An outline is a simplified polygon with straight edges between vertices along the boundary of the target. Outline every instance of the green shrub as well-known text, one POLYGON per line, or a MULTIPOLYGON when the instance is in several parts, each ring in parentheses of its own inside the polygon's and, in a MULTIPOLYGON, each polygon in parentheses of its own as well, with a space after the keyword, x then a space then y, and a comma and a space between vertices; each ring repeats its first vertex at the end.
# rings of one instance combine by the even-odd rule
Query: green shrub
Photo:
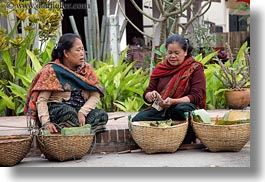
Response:
POLYGON ((149 76, 148 72, 141 69, 136 69, 138 70, 133 69, 135 62, 129 63, 125 62, 124 58, 126 54, 126 51, 124 51, 120 58, 117 66, 114 66, 114 61, 110 56, 104 61, 106 62, 98 61, 95 64, 95 71, 102 85, 106 90, 105 96, 101 98, 101 103, 100 101, 99 107, 108 112, 123 111, 127 112, 128 111, 137 111, 141 108, 144 107, 145 103, 142 98, 143 93, 146 88, 148 84, 148 80, 149 76))
MULTIPOLYGON (((50 60, 51 51, 54 44, 53 38, 57 35, 62 17, 62 10, 61 8, 25 8, 30 6, 31 1, 9 1, 5 0, 0 3, 0 16, 8 21, 7 25, 10 27, 5 27, 5 25, 0 25, 0 78, 1 76, 0 85, 0 116, 23 115, 23 108, 28 90, 31 82, 37 71, 39 71, 42 66, 50 60), (11 5, 7 8, 6 4, 11 5)), ((59 2, 51 2, 47 0, 42 1, 37 3, 42 7, 41 4, 57 3, 59 2)))
POLYGON ((217 77, 214 74, 220 70, 220 66, 217 64, 208 64, 210 60, 214 58, 216 56, 217 52, 218 51, 214 52, 213 52, 207 55, 203 58, 202 54, 197 55, 195 58, 195 60, 202 63, 205 67, 204 72, 206 79, 206 105, 207 109, 220 109, 225 107, 225 101, 224 94, 222 93, 218 93, 219 90, 224 88, 224 87, 217 77))

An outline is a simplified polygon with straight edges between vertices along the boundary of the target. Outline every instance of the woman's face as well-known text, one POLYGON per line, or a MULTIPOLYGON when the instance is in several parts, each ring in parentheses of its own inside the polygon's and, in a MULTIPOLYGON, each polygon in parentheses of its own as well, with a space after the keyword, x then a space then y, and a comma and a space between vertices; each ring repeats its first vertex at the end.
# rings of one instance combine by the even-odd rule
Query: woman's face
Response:
POLYGON ((182 64, 184 60, 186 55, 187 55, 187 51, 184 51, 180 46, 178 42, 175 42, 168 44, 167 49, 167 56, 166 58, 169 64, 173 66, 177 66, 182 64))
POLYGON ((73 45, 71 49, 67 51, 68 50, 64 50, 64 65, 73 70, 78 66, 79 66, 83 65, 85 61, 84 57, 85 55, 84 51, 84 47, 81 40, 77 38, 76 38, 73 43, 73 45))

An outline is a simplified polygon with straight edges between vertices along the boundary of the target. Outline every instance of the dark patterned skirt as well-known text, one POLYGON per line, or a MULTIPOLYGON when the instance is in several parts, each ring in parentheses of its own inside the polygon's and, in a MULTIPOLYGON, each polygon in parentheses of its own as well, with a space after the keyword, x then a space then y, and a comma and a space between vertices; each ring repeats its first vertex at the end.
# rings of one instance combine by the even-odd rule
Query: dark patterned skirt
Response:
MULTIPOLYGON (((69 105, 65 103, 48 103, 49 114, 50 116, 50 122, 55 123, 58 130, 65 127, 75 127, 79 126, 78 113, 80 107, 74 107, 69 105)), ((105 111, 98 109, 92 109, 88 115, 87 115, 85 124, 90 124, 94 133, 100 132, 105 130, 108 119, 108 115, 105 111)))

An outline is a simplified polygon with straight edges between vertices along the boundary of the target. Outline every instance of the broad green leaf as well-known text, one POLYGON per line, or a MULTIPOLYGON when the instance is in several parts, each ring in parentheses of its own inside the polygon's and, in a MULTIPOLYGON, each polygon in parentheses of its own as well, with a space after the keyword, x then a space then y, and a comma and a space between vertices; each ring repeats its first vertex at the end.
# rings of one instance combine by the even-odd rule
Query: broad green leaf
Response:
POLYGON ((114 83, 116 88, 118 88, 120 84, 121 77, 121 73, 118 73, 114 78, 113 83, 114 83))
POLYGON ((1 98, 0 98, 0 116, 2 116, 2 113, 1 112, 2 112, 6 110, 6 106, 3 99, 1 98))
POLYGON ((24 113, 24 104, 20 104, 16 109, 16 115, 21 115, 19 114, 24 113))
POLYGON ((9 82, 10 84, 10 86, 8 86, 14 95, 15 94, 17 96, 18 96, 23 100, 21 101, 25 102, 27 91, 26 89, 18 85, 11 82, 9 82))
POLYGON ((209 54, 202 59, 201 63, 204 65, 214 57, 218 52, 219 51, 215 51, 215 52, 209 54))
POLYGON ((2 97, 4 104, 10 109, 15 110, 15 103, 13 102, 13 98, 12 97, 8 97, 4 92, 0 91, 0 97, 2 97))
POLYGON ((141 96, 143 93, 142 91, 135 88, 129 87, 125 87, 124 89, 132 92, 137 94, 141 96))
POLYGON ((18 68, 24 68, 26 65, 26 61, 27 57, 26 50, 27 49, 31 48, 31 46, 34 40, 34 32, 30 32, 24 39, 23 45, 20 48, 17 55, 17 59, 15 61, 15 67, 18 68))
POLYGON ((162 56, 162 54, 159 50, 155 49, 153 49, 153 52, 158 55, 161 56, 162 56))
POLYGON ((167 50, 166 49, 165 44, 162 44, 159 49, 162 54, 166 54, 167 50))
POLYGON ((40 69, 43 67, 40 65, 40 62, 36 56, 29 50, 27 49, 26 51, 31 60, 32 63, 34 68, 37 72, 41 70, 40 69))
POLYGON ((41 53, 40 57, 40 61, 42 65, 44 65, 48 63, 51 59, 52 50, 53 50, 55 44, 54 40, 49 40, 45 48, 44 52, 41 53))
MULTIPOLYGON (((128 45, 122 53, 119 59, 118 64, 119 65, 123 63, 125 58, 126 57, 129 46, 128 45)), ((113 59, 113 63, 114 65, 114 61, 113 59)))
POLYGON ((241 46, 239 51, 238 52, 236 59, 237 61, 241 61, 244 57, 244 52, 248 45, 247 46, 247 42, 248 41, 244 42, 245 43, 241 46))
POLYGON ((98 76, 105 74, 107 73, 105 72, 111 69, 113 69, 114 66, 112 65, 103 65, 103 66, 96 70, 95 71, 98 76))
POLYGON ((229 89, 220 89, 214 93, 216 95, 223 92, 231 90, 229 89))
POLYGON ((33 73, 31 77, 30 74, 26 75, 21 75, 23 74, 16 73, 17 77, 22 81, 24 86, 29 87, 29 86, 31 83, 33 79, 34 74, 33 73))
POLYGON ((8 68, 9 72, 12 76, 14 79, 15 77, 15 73, 12 62, 11 57, 8 51, 4 51, 3 53, 3 57, 4 61, 6 64, 8 68))
POLYGON ((201 62, 203 58, 202 55, 203 54, 198 54, 195 58, 196 61, 201 62))
POLYGON ((119 102, 116 102, 112 103, 122 111, 127 112, 127 108, 123 105, 125 104, 122 104, 122 103, 118 101, 119 102))
POLYGON ((26 45, 24 45, 19 49, 18 53, 17 58, 15 62, 15 67, 17 68, 21 68, 19 69, 24 68, 25 68, 26 60, 26 45))
POLYGON ((207 109, 212 110, 217 109, 213 106, 215 105, 209 104, 207 104, 207 109))

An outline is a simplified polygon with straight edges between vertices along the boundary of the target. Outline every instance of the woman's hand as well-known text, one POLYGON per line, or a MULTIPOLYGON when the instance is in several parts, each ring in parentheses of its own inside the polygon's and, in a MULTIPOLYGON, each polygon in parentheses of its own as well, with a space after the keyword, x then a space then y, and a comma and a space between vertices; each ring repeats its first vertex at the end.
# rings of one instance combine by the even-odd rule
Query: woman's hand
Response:
POLYGON ((48 122, 44 124, 44 127, 45 129, 50 131, 50 133, 57 133, 58 132, 54 124, 50 122, 48 122))
POLYGON ((85 119, 86 119, 84 114, 80 112, 78 112, 78 117, 80 125, 80 126, 84 126, 85 124, 85 119))
POLYGON ((160 103, 160 106, 163 108, 169 108, 173 103, 172 99, 168 97, 169 98, 167 98, 160 103))
POLYGON ((155 91, 148 92, 145 96, 145 97, 148 102, 152 102, 155 101, 156 98, 160 96, 160 95, 157 91, 153 90, 155 91))

